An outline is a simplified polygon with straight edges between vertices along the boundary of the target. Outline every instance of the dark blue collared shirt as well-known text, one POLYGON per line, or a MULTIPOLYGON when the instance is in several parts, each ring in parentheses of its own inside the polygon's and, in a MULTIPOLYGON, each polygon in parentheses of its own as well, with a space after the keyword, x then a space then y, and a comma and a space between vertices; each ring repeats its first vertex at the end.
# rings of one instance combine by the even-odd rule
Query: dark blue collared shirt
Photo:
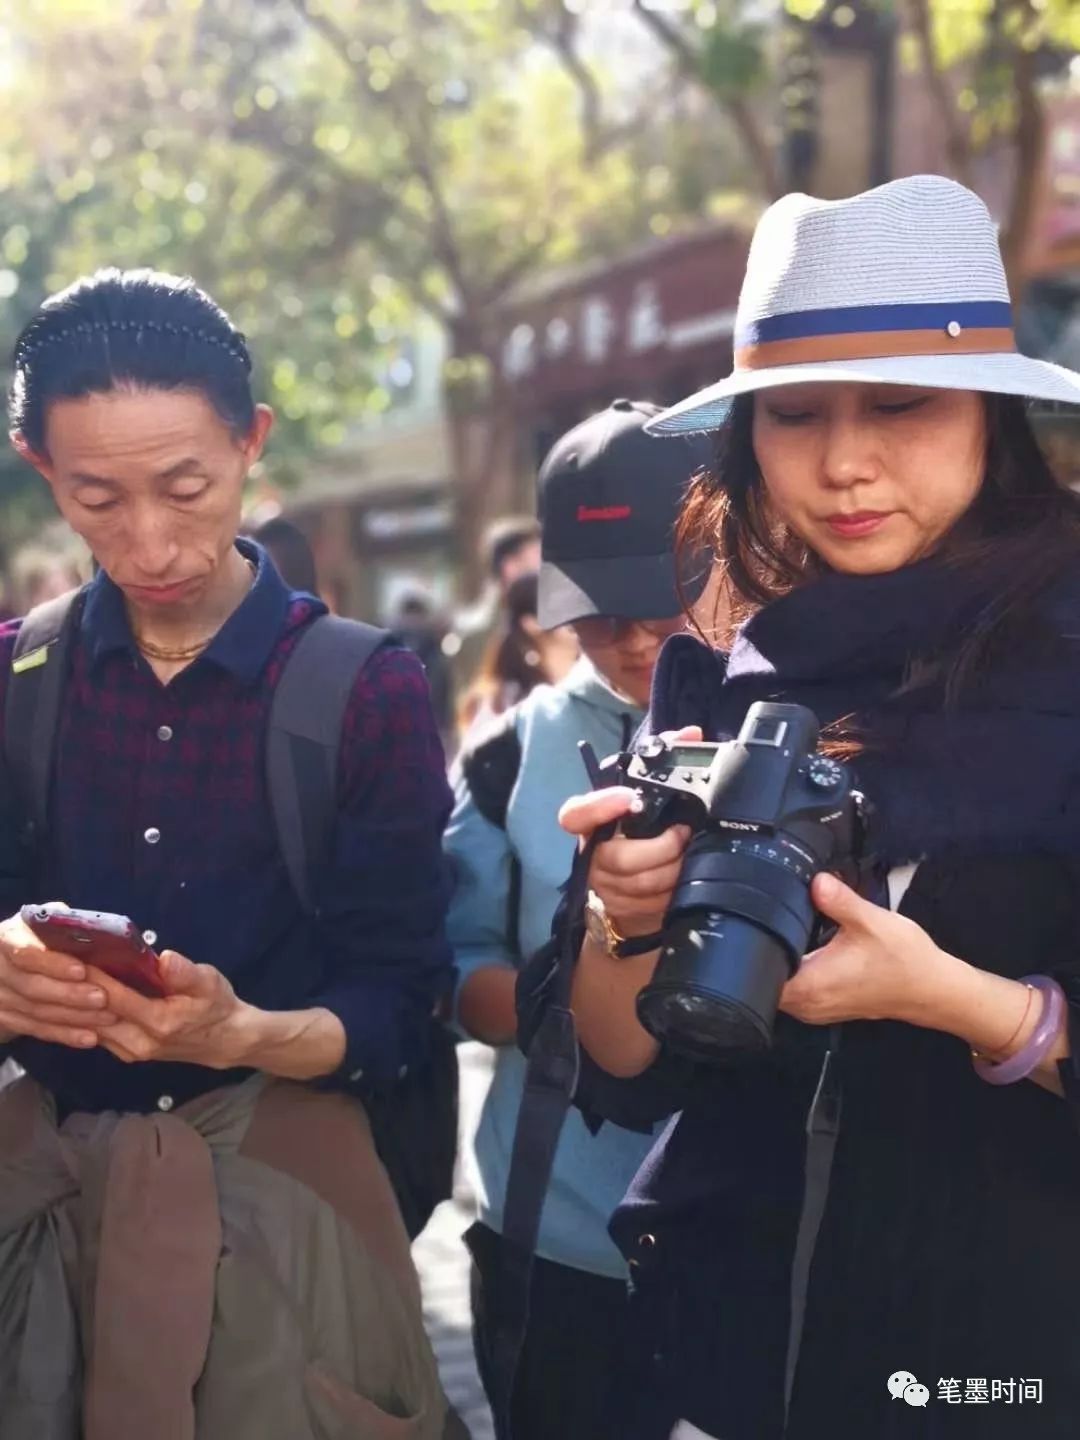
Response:
MULTIPOLYGON (((65 695, 43 872, 31 875, 17 838, 22 822, 9 799, 0 803, 0 912, 8 916, 25 903, 60 899, 74 907, 122 913, 156 935, 156 944, 221 969, 244 1001, 271 1011, 323 1006, 339 1016, 347 1033, 347 1055, 336 1082, 385 1088, 422 1055, 429 1017, 452 972, 442 926, 450 888, 440 842, 451 801, 422 665, 408 652, 395 646, 378 651, 356 682, 346 714, 339 765, 339 806, 332 857, 315 890, 317 919, 301 910, 279 853, 265 775, 265 736, 274 686, 302 631, 325 608, 313 597, 289 591, 261 550, 240 542, 259 567, 253 588, 199 659, 163 687, 134 646, 121 592, 101 573, 89 589, 65 695)), ((144 1111, 184 1101, 235 1076, 186 1064, 123 1064, 101 1049, 87 1053, 22 1038, 9 1052, 68 1109, 144 1111)), ((0 718, 3 709, 18 621, 0 630, 0 718)))

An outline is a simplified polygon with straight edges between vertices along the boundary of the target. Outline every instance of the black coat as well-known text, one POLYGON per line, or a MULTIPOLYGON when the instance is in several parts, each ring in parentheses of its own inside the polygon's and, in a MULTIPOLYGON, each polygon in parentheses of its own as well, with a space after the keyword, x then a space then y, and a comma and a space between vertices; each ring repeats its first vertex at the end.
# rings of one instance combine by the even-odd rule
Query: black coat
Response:
MULTIPOLYGON (((666 1440, 676 1419, 686 1418, 719 1440, 855 1440, 962 1435, 1050 1440, 1080 1432, 1080 1139, 1076 1132, 1080 1088, 1073 1063, 1062 1066, 1066 1101, 1029 1082, 994 1088, 979 1080, 960 1039, 896 1022, 858 1022, 840 1027, 829 1091, 842 1097, 838 1137, 813 1259, 790 1410, 785 1429, 785 1366, 789 1351, 793 1257, 806 1191, 806 1130, 829 1036, 825 1030, 782 1019, 771 1058, 725 1073, 692 1068, 664 1057, 639 1080, 618 1083, 585 1061, 577 1102, 588 1112, 634 1125, 680 1109, 611 1224, 634 1275, 635 1338, 621 1391, 628 1405, 610 1429, 623 1440, 666 1440), (897 1371, 911 1372, 931 1393, 922 1409, 890 1396, 886 1381, 897 1371), (1019 1381, 1042 1381, 1042 1401, 1020 1397, 1019 1381)), ((725 663, 690 640, 674 641, 662 660, 654 693, 654 729, 699 722, 716 739, 735 732, 750 701, 767 697, 809 703, 823 721, 852 716, 867 743, 855 769, 878 809, 876 844, 884 866, 922 860, 901 907, 947 951, 1004 976, 1052 973, 1070 996, 1074 1057, 1080 1053, 1080 653, 1080 585, 1073 576, 1047 600, 1025 644, 950 712, 935 685, 909 686, 912 660, 948 648, 972 621, 974 597, 949 573, 921 566, 883 578, 832 577, 760 612, 725 663)), ((524 994, 524 1033, 534 1017, 524 994)))

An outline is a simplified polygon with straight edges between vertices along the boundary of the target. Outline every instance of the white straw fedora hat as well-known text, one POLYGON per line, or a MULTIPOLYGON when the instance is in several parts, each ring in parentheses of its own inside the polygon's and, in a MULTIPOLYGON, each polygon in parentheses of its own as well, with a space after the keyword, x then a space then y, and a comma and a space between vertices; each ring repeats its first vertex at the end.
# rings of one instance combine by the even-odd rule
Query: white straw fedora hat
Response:
POLYGON ((985 391, 1080 404, 1080 375, 1053 364, 1026 357, 1015 350, 1010 301, 994 223, 982 201, 973 192, 941 176, 923 175, 899 180, 848 199, 829 202, 794 193, 773 204, 760 219, 752 241, 736 318, 733 374, 665 411, 645 427, 652 434, 685 434, 716 429, 724 420, 735 396, 779 385, 842 380, 985 391))

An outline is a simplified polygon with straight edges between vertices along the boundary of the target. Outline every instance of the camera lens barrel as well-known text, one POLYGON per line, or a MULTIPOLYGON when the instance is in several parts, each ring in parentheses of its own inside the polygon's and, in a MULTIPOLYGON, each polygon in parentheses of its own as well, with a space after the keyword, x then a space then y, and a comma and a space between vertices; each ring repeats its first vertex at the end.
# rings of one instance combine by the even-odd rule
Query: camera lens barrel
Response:
POLYGON ((782 835, 740 837, 718 842, 716 835, 706 832, 690 846, 668 910, 669 921, 689 912, 714 911, 737 915, 772 932, 790 954, 790 967, 793 971, 804 951, 816 917, 809 894, 809 885, 819 866, 814 858, 782 835))
POLYGON ((863 853, 862 801, 845 766, 818 751, 818 718, 806 707, 770 701, 751 704, 736 740, 715 744, 672 744, 658 737, 631 761, 628 774, 649 801, 647 834, 654 834, 674 823, 688 823, 693 834, 665 919, 664 944, 652 983, 641 992, 637 1003, 640 1022, 671 1050, 713 1063, 725 1063, 768 1050, 781 989, 801 961, 818 920, 809 894, 814 874, 863 853))
POLYGON ((636 1011, 643 1026, 660 1041, 679 1053, 710 1063, 751 1057, 769 1050, 780 990, 793 971, 789 953, 767 931, 741 917, 716 912, 685 913, 670 924, 654 981, 639 994, 636 1011))
POLYGON ((665 943, 653 982, 640 993, 637 1007, 642 1026, 675 1051, 713 1063, 749 1057, 769 1049, 780 989, 797 967, 816 921, 808 886, 818 867, 813 856, 784 835, 752 835, 727 838, 705 831, 690 846, 665 921, 665 943))

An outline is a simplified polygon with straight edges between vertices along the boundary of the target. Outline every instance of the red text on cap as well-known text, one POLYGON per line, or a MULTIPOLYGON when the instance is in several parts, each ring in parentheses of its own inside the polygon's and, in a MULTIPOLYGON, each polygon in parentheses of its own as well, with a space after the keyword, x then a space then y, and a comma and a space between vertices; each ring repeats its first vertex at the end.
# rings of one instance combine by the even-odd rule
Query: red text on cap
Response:
POLYGON ((619 505, 604 507, 591 507, 579 504, 577 515, 578 523, 619 521, 630 518, 633 509, 627 505, 619 505))

